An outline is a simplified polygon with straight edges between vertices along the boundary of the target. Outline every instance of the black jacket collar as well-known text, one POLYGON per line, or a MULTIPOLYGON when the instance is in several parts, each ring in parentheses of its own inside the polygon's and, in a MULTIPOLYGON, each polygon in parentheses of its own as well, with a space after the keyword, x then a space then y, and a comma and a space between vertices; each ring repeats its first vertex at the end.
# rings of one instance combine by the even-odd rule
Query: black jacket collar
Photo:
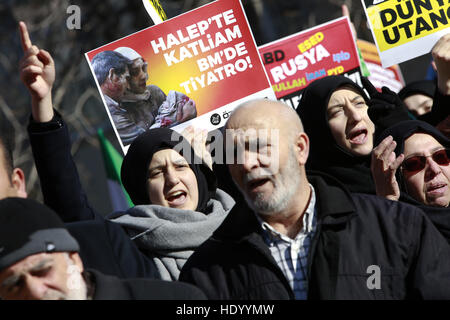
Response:
POLYGON ((86 269, 87 273, 90 278, 91 283, 90 285, 94 286, 93 295, 93 300, 129 300, 133 299, 130 290, 124 285, 122 281, 115 277, 103 274, 95 270, 91 269, 86 269))
POLYGON ((307 174, 308 179, 315 189, 316 195, 317 219, 323 224, 339 224, 343 223, 356 214, 355 206, 350 193, 338 180, 324 173, 313 171, 308 171, 307 174))

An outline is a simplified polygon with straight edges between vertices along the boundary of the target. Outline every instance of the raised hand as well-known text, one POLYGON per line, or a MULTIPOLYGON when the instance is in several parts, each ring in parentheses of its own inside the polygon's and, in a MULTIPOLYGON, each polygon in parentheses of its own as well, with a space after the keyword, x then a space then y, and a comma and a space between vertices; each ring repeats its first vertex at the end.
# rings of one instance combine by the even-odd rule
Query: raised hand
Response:
POLYGON ((387 87, 383 86, 381 93, 375 88, 367 78, 363 77, 361 79, 364 89, 366 89, 370 96, 368 113, 370 118, 380 132, 384 129, 400 121, 410 119, 408 112, 402 101, 398 95, 387 87))
POLYGON ((371 168, 372 175, 375 183, 377 195, 384 197, 391 200, 397 201, 400 196, 400 191, 395 174, 404 159, 404 155, 402 154, 397 157, 394 152, 396 147, 396 143, 391 136, 388 136, 372 151, 371 168))
POLYGON ((445 34, 447 35, 442 36, 432 49, 432 54, 436 68, 437 73, 438 77, 438 87, 442 94, 446 95, 450 95, 450 34, 445 34))
POLYGON ((349 18, 350 22, 351 29, 352 31, 353 37, 356 41, 357 37, 357 32, 355 27, 352 21, 350 16, 350 12, 347 6, 348 5, 343 4, 341 7, 342 11, 342 16, 347 16, 349 18))
POLYGON ((25 22, 19 22, 19 29, 24 56, 21 60, 19 65, 20 71, 20 76, 22 81, 28 89, 32 98, 32 114, 35 121, 42 122, 50 121, 53 116, 53 111, 51 95, 52 86, 55 80, 55 69, 54 62, 51 56, 47 51, 40 49, 31 42, 25 22))
POLYGON ((206 143, 208 134, 207 130, 195 129, 192 125, 185 128, 181 133, 185 138, 191 145, 195 152, 198 157, 200 157, 209 168, 212 169, 212 158, 210 153, 207 148, 206 143))

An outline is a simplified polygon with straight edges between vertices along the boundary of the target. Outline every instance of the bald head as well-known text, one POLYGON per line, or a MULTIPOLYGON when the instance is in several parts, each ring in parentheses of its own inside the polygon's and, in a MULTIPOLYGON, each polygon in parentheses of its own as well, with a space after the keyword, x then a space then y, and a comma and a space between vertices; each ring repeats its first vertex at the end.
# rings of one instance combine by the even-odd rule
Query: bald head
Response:
POLYGON ((227 134, 227 147, 231 139, 238 146, 233 150, 236 162, 229 165, 229 170, 234 181, 244 195, 249 206, 268 221, 273 217, 286 217, 301 214, 309 198, 310 192, 304 166, 308 157, 309 147, 309 142, 297 113, 290 107, 276 101, 260 99, 247 102, 239 106, 233 113, 226 124, 227 134))
POLYGON ((303 126, 300 119, 294 109, 278 101, 274 101, 265 99, 249 100, 242 104, 235 109, 228 121, 226 125, 226 129, 246 129, 253 128, 257 129, 261 128, 272 129, 279 129, 282 134, 294 135, 303 132, 303 126))

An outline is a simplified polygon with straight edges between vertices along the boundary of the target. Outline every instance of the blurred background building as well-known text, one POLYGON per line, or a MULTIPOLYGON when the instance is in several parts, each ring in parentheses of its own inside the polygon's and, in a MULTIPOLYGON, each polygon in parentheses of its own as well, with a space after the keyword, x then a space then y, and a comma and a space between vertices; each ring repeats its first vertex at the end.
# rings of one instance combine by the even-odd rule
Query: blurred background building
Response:
MULTIPOLYGON (((37 174, 35 170, 26 132, 30 111, 30 99, 27 91, 19 79, 18 64, 22 56, 22 51, 17 27, 18 21, 23 20, 27 23, 32 41, 38 46, 47 50, 54 56, 57 74, 53 92, 54 107, 62 114, 69 126, 72 142, 72 151, 85 189, 93 207, 104 215, 112 211, 106 181, 106 175, 97 137, 97 129, 102 128, 107 138, 120 150, 99 94, 83 53, 145 28, 153 24, 142 4, 141 0, 103 0, 99 1, 85 0, 0 0, 0 115, 12 124, 15 132, 16 149, 15 153, 16 165, 24 169, 27 177, 27 189, 31 198, 42 200, 37 174), (69 30, 65 24, 69 15, 66 11, 70 5, 78 5, 81 10, 81 29, 69 30)), ((336 18, 342 15, 340 6, 345 3, 350 10, 352 20, 355 25, 359 38, 373 42, 361 4, 360 0, 242 0, 251 27, 258 45, 264 44, 336 18)), ((400 65, 406 83, 424 78, 431 59, 429 54, 400 65)), ((210 2, 206 0, 159 0, 169 18, 175 16, 210 2)))

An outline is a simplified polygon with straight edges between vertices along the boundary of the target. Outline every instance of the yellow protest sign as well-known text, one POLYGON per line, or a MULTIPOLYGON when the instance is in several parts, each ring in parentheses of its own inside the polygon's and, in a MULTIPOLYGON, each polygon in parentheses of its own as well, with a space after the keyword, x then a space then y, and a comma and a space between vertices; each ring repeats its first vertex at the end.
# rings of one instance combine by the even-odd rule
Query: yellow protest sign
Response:
POLYGON ((446 0, 362 0, 372 31, 382 61, 384 66, 405 61, 426 53, 430 51, 435 42, 444 34, 450 32, 450 1, 446 0))

